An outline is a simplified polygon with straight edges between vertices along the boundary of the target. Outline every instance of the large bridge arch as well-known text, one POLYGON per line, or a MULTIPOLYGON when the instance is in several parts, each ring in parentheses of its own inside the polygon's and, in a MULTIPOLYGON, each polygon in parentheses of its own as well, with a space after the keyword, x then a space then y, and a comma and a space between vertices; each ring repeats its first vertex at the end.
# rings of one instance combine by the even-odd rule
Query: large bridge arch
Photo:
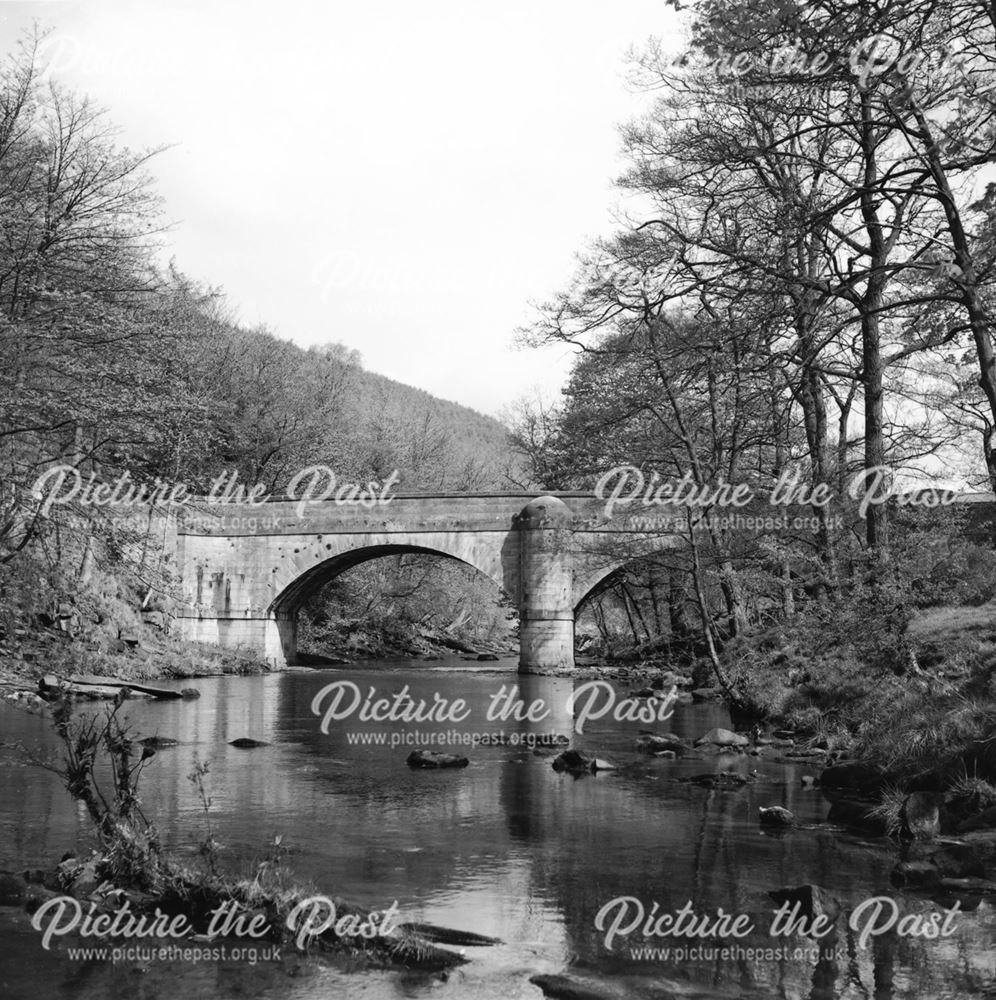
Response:
POLYGON ((517 565, 515 559, 507 559, 493 539, 481 539, 459 533, 424 533, 408 536, 396 533, 377 535, 352 535, 318 536, 310 544, 302 540, 295 544, 292 553, 278 552, 281 557, 289 554, 291 558, 280 558, 271 570, 272 579, 268 590, 272 597, 266 610, 280 613, 295 612, 307 595, 344 572, 367 561, 396 554, 419 553, 458 561, 484 574, 500 588, 515 597, 517 588, 517 565))
POLYGON ((504 582, 459 555, 422 545, 392 543, 387 545, 366 545, 332 556, 301 573, 286 586, 282 592, 275 597, 268 610, 275 614, 295 613, 309 597, 340 575, 367 562, 396 555, 413 554, 427 555, 460 563, 482 573, 504 590, 504 582))
POLYGON ((298 546, 294 562, 274 577, 274 590, 292 573, 296 573, 267 607, 267 616, 275 622, 284 662, 293 662, 297 652, 297 615, 305 600, 341 574, 367 562, 394 555, 421 554, 457 562, 474 570, 491 580, 503 594, 508 594, 506 587, 515 586, 514 574, 502 565, 500 555, 479 545, 468 544, 469 539, 455 539, 450 535, 406 541, 395 534, 388 540, 378 541, 369 536, 353 547, 346 547, 350 543, 342 536, 338 536, 338 542, 317 541, 317 549, 298 546), (312 560, 313 564, 301 570, 301 564, 312 560))

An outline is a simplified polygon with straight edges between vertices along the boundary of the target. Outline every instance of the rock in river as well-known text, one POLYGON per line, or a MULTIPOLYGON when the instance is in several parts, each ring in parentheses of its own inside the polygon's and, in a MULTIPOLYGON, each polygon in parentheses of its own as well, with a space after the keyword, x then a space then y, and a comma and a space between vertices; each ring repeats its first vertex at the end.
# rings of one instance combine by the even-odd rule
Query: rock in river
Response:
POLYGON ((647 734, 642 734, 636 738, 635 746, 637 750, 651 754, 657 754, 667 750, 676 755, 685 753, 688 748, 680 738, 672 734, 659 735, 647 734))
POLYGON ((615 984, 605 980, 592 977, 582 977, 575 974, 563 975, 538 974, 531 977, 530 982, 539 987, 543 992, 544 996, 553 1000, 628 1000, 632 994, 621 984, 615 984))
POLYGON ((594 761, 577 750, 569 749, 558 755, 551 763, 554 770, 560 772, 583 773, 592 772, 594 761))
POLYGON ((468 766, 469 760, 465 757, 431 751, 415 750, 410 753, 406 761, 409 767, 416 768, 462 768, 468 766))
POLYGON ((569 749, 558 755, 552 762, 553 769, 559 772, 566 772, 574 774, 583 774, 606 770, 616 770, 615 766, 605 760, 589 757, 574 749, 569 749))
POLYGON ((694 743, 696 747, 708 744, 724 747, 747 747, 749 742, 747 737, 723 728, 713 728, 694 743))
POLYGON ((891 879, 896 885, 932 888, 940 883, 941 875, 937 867, 930 860, 908 860, 899 863, 895 866, 891 874, 891 879))
POLYGON ((760 823, 764 826, 785 828, 795 825, 796 821, 794 815, 788 810, 779 806, 773 806, 771 807, 759 807, 759 813, 760 823))
POLYGON ((178 745, 178 740, 167 737, 162 737, 157 735, 144 738, 138 741, 141 745, 155 749, 172 747, 178 745))
POLYGON ((20 905, 24 900, 28 892, 28 885, 22 876, 12 872, 0 871, 0 905, 20 905))
POLYGON ((267 746, 268 744, 264 742, 249 738, 239 738, 234 740, 230 741, 229 745, 239 748, 253 748, 267 746))
POLYGON ((932 840, 940 834, 940 810, 943 805, 943 796, 937 793, 925 792, 912 792, 904 801, 900 814, 903 835, 918 840, 932 840))

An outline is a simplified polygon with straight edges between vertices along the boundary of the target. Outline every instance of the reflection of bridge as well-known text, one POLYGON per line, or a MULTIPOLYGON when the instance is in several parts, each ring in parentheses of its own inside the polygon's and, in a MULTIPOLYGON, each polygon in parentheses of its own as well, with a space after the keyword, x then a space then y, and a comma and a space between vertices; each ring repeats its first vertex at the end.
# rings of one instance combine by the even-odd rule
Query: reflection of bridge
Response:
POLYGON ((303 504, 277 500, 258 505, 228 503, 182 513, 177 528, 177 553, 183 600, 178 615, 183 632, 189 637, 224 645, 254 648, 278 666, 292 660, 296 652, 296 614, 305 598, 337 575, 365 561, 392 554, 422 552, 459 560, 483 572, 502 588, 520 611, 520 672, 564 672, 573 668, 574 617, 578 606, 623 563, 669 543, 667 533, 630 531, 605 519, 601 503, 588 493, 537 497, 531 494, 397 496, 381 506, 339 505, 330 500, 303 504))

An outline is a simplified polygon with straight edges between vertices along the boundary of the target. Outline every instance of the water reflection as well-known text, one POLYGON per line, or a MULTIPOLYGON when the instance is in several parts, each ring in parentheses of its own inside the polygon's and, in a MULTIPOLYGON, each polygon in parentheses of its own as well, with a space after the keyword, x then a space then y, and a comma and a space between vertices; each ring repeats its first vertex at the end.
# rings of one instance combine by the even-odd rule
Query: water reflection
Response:
MULTIPOLYGON (((636 725, 605 718, 589 723, 579 738, 567 705, 573 684, 564 678, 517 677, 510 666, 483 669, 456 662, 434 669, 387 663, 360 670, 200 680, 198 702, 129 702, 126 715, 141 734, 176 738, 180 745, 160 751, 148 775, 143 802, 169 843, 193 854, 207 827, 196 792, 187 778, 195 755, 210 762, 211 826, 232 866, 247 865, 281 832, 297 877, 375 908, 397 899, 406 915, 501 937, 505 946, 474 953, 474 962, 443 985, 381 972, 350 977, 348 996, 539 996, 525 981, 533 972, 559 972, 567 965, 620 979, 635 997, 667 985, 711 996, 886 998, 980 996, 995 961, 993 912, 987 905, 963 916, 955 937, 929 943, 886 936, 861 950, 848 929, 805 958, 710 951, 669 959, 631 954, 621 940, 609 951, 594 916, 613 897, 632 896, 667 913, 690 901, 698 912, 748 912, 758 931, 739 944, 756 949, 807 943, 768 937, 772 889, 816 882, 849 905, 890 889, 891 850, 824 828, 795 831, 782 839, 763 835, 757 821, 759 806, 784 805, 805 824, 819 824, 827 812, 820 792, 800 787, 801 768, 741 756, 658 762, 635 752, 636 725), (471 713, 465 722, 369 723, 343 718, 323 733, 311 702, 332 681, 347 681, 390 698, 407 686, 411 699, 431 702, 435 691, 466 700, 471 713), (620 770, 578 779, 552 771, 548 752, 534 753, 529 739, 539 733, 573 736, 580 749, 618 763, 620 770), (463 770, 423 771, 406 767, 409 733, 436 749, 467 754, 471 763, 463 770), (542 699, 549 712, 540 722, 486 717, 501 686, 517 685, 524 704, 542 699), (733 791, 710 790, 678 779, 715 768, 757 772, 753 783, 733 791), (228 745, 242 736, 269 744, 248 750, 228 745)), ((86 834, 86 826, 50 774, 18 765, 11 750, 0 756, 6 794, 0 804, 0 867, 17 869, 48 864, 86 834)), ((146 996, 185 996, 209 984, 215 995, 310 997, 344 991, 339 972, 318 968, 289 980, 272 971, 246 981, 239 971, 199 970, 156 981, 146 996)), ((691 738, 728 721, 720 705, 683 705, 663 728, 691 738)), ((2 707, 5 737, 51 753, 47 722, 2 707)), ((22 961, 38 946, 22 926, 12 933, 22 961)), ((123 970, 94 969, 95 982, 117 989, 123 970)), ((60 990, 73 998, 90 995, 83 985, 60 990)), ((904 897, 904 908, 932 905, 904 897)))

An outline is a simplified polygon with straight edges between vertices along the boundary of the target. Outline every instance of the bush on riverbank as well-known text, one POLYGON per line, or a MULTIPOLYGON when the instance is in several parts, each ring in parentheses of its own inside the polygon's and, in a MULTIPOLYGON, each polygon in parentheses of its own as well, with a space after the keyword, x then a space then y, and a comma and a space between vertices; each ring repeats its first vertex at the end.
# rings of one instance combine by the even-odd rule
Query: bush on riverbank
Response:
POLYGON ((725 652, 731 679, 744 711, 825 741, 830 737, 853 757, 881 767, 887 779, 902 788, 949 789, 965 775, 996 782, 996 606, 934 608, 914 613, 896 592, 863 590, 824 608, 813 608, 793 621, 791 629, 781 627, 730 645, 725 652))
POLYGON ((761 633, 734 640, 724 649, 724 666, 741 708, 752 714, 793 724, 802 729, 813 727, 818 721, 853 728, 860 724, 870 702, 891 697, 908 685, 910 676, 916 672, 916 655, 908 634, 915 613, 906 587, 892 580, 885 584, 863 583, 827 602, 810 604, 791 619, 761 633))
POLYGON ((494 940, 430 925, 394 924, 388 930, 384 914, 376 914, 339 899, 330 899, 295 881, 283 863, 282 837, 277 836, 249 874, 235 875, 223 871, 209 819, 211 800, 206 787, 209 764, 197 760, 189 777, 199 792, 209 826, 199 851, 204 867, 197 871, 166 852, 156 827, 142 811, 139 787, 143 772, 156 756, 154 747, 138 739, 117 717, 123 698, 104 713, 75 712, 71 696, 55 704, 51 717, 64 754, 58 763, 36 761, 58 775, 72 798, 87 811, 96 837, 96 848, 85 857, 66 856, 54 872, 39 873, 45 888, 29 891, 25 880, 3 872, 5 897, 20 897, 34 910, 61 892, 93 904, 94 912, 114 914, 125 908, 134 918, 181 915, 191 933, 224 936, 212 923, 223 909, 246 924, 254 917, 261 936, 307 951, 311 948, 338 954, 361 955, 369 964, 397 964, 425 971, 441 972, 467 960, 461 955, 436 946, 435 942, 462 945, 494 944, 494 940))

